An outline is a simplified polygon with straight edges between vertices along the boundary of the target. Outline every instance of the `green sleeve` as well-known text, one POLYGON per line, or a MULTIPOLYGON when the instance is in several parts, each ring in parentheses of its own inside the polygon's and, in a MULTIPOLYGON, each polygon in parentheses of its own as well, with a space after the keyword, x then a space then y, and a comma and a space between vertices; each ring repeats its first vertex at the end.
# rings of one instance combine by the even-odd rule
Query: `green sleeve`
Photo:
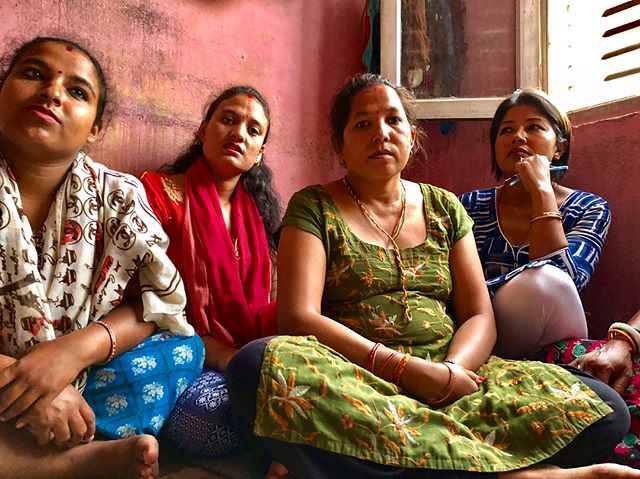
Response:
POLYGON ((447 190, 423 183, 423 193, 427 201, 427 208, 431 207, 436 217, 440 218, 440 228, 446 229, 448 241, 451 246, 467 234, 473 228, 473 221, 468 214, 463 206, 455 195, 447 190))
POLYGON ((325 242, 326 225, 322 209, 321 195, 319 189, 321 187, 316 185, 308 187, 295 193, 290 200, 286 212, 282 221, 282 226, 292 226, 303 230, 312 234, 325 242))

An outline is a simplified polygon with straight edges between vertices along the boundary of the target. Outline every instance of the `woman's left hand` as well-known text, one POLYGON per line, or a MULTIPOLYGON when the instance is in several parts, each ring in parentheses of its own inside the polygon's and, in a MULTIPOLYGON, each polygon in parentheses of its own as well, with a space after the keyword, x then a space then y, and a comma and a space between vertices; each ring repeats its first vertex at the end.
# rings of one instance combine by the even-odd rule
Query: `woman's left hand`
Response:
POLYGON ((84 367, 78 364, 71 348, 65 348, 60 339, 41 343, 36 345, 26 354, 11 365, 0 371, 0 419, 5 421, 15 418, 23 413, 36 402, 42 402, 44 406, 50 404, 76 377, 84 367))

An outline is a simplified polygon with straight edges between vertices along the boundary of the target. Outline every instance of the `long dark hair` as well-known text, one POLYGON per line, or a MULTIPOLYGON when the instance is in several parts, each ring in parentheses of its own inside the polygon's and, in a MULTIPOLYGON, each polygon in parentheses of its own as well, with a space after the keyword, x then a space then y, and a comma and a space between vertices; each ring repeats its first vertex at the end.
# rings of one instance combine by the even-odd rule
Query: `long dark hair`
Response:
MULTIPOLYGON (((253 198, 258 209, 264 225, 270 250, 275 253, 277 247, 276 233, 280 225, 282 210, 279 198, 273 187, 273 175, 265 161, 265 157, 263 153, 262 160, 259 165, 255 165, 249 170, 241 175, 240 179, 244 187, 253 198)), ((222 102, 241 94, 250 95, 260 103, 267 119, 267 129, 263 145, 267 142, 271 125, 270 110, 266 100, 254 87, 243 85, 228 88, 218 95, 207 107, 203 121, 208 122, 222 102)), ((164 166, 161 171, 170 174, 177 174, 184 173, 195 160, 203 156, 203 143, 196 137, 183 151, 172 164, 164 166)))
POLYGON ((107 103, 108 88, 104 73, 100 64, 97 60, 87 49, 75 42, 67 39, 56 37, 36 37, 18 47, 13 53, 8 61, 8 67, 0 75, 0 88, 1 90, 7 78, 13 70, 16 64, 26 52, 35 47, 45 43, 59 43, 71 48, 79 51, 87 57, 91 61, 98 79, 100 89, 99 93, 95 120, 92 126, 102 126, 103 116, 107 103))
MULTIPOLYGON (((492 170, 498 181, 502 176, 502 172, 498 166, 495 151, 495 144, 497 140, 498 132, 501 123, 508 111, 515 107, 524 105, 533 107, 539 111, 550 123, 556 135, 556 145, 566 143, 566 148, 558 160, 552 160, 552 166, 563 166, 568 165, 571 145, 572 126, 570 121, 565 113, 555 106, 545 93, 536 89, 527 88, 516 90, 508 97, 500 103, 493 117, 490 129, 491 157, 492 170)), ((559 180, 565 173, 555 174, 555 179, 559 180)))

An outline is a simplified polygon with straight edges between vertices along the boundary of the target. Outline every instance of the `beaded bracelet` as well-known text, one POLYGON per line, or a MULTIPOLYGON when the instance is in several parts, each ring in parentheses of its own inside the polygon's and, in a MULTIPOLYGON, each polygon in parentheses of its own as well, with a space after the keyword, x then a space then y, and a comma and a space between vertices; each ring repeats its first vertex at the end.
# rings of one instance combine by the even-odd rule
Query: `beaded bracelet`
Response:
POLYGON ((614 339, 621 339, 628 343, 632 348, 632 355, 637 354, 640 350, 640 332, 635 328, 627 323, 615 322, 609 328, 607 336, 607 340, 614 339))
POLYGON ((432 401, 431 404, 435 406, 445 403, 451 396, 454 390, 455 380, 456 382, 456 377, 455 373, 449 363, 443 362, 442 364, 446 366, 449 371, 449 378, 447 383, 444 388, 445 390, 444 396, 440 399, 436 401, 432 401))
POLYGON ((530 224, 534 223, 534 222, 539 220, 548 218, 553 219, 557 219, 562 221, 562 215, 558 212, 544 212, 540 215, 535 217, 530 220, 530 224))
POLYGON ((103 362, 97 364, 101 365, 105 364, 109 362, 114 358, 116 354, 116 350, 117 340, 114 332, 110 325, 105 322, 101 320, 97 320, 93 322, 100 325, 107 331, 110 339, 110 350, 108 358, 103 362))
POLYGON ((397 363, 392 376, 392 381, 395 385, 399 386, 400 379, 408 364, 408 362, 411 356, 409 353, 405 353, 401 359, 397 363))
POLYGON ((379 342, 374 344, 374 345, 371 349, 368 356, 368 368, 372 373, 375 365, 375 359, 377 352, 378 348, 382 345, 379 342))

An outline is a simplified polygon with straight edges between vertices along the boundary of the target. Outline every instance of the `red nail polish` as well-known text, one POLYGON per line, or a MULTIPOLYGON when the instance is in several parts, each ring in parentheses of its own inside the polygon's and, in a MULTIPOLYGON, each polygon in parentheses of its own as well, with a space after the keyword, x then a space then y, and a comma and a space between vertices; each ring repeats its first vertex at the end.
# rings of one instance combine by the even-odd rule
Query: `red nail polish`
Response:
POLYGON ((478 380, 481 382, 482 382, 487 378, 484 376, 478 376, 478 380))

